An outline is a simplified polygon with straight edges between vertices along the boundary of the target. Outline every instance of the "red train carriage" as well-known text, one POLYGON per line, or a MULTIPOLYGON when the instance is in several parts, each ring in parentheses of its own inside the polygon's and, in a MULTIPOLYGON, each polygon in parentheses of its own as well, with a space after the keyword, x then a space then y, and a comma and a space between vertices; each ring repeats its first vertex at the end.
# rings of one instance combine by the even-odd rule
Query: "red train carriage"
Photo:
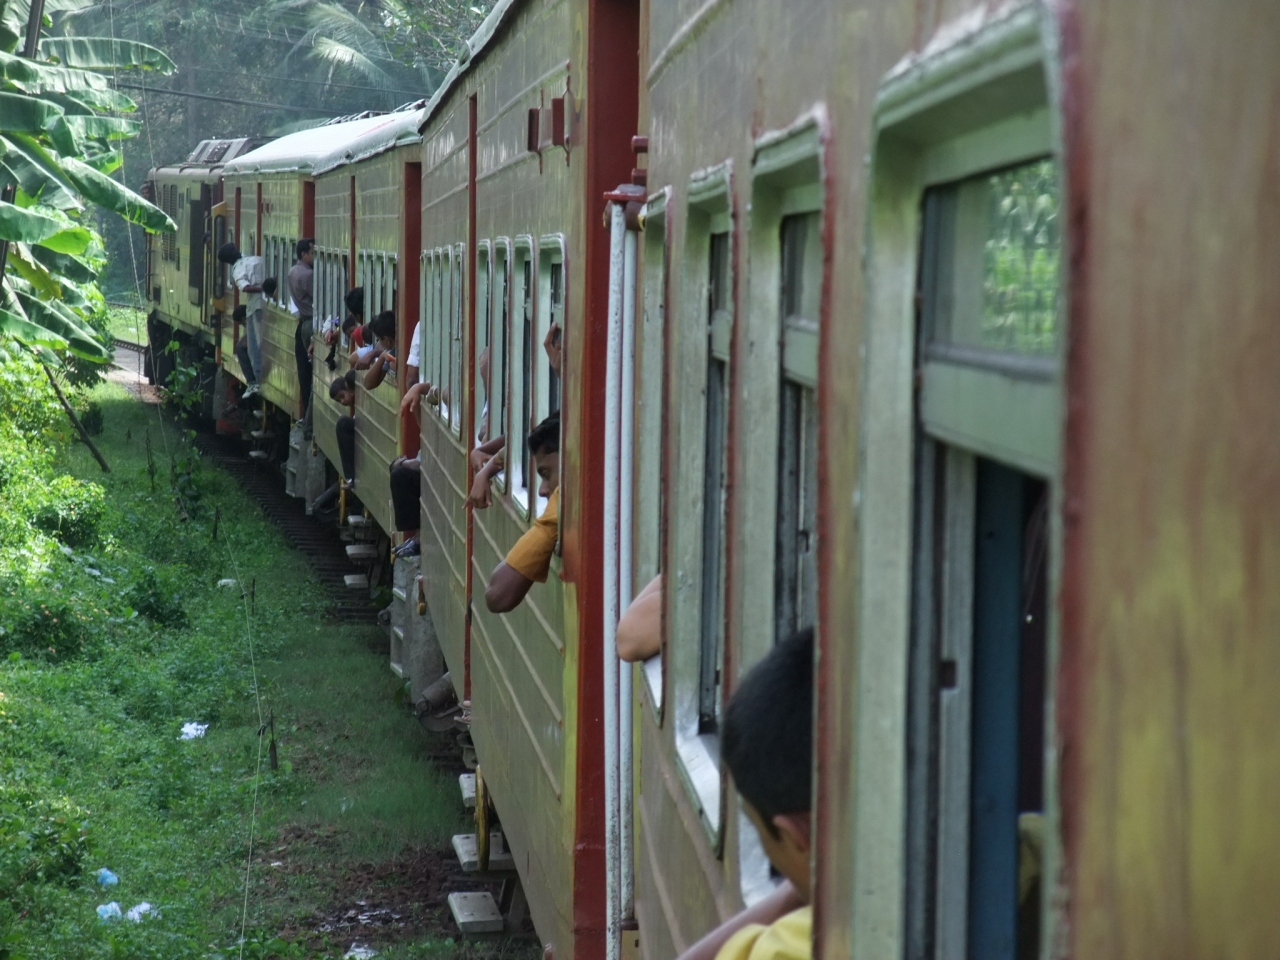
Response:
POLYGON ((428 605, 455 684, 473 703, 472 736, 539 932, 559 958, 599 956, 604 944, 601 690, 601 458, 609 235, 599 227, 603 191, 629 176, 635 119, 639 4, 585 0, 532 0, 499 3, 471 44, 470 53, 428 105, 423 125, 422 256, 423 377, 441 388, 442 403, 424 413, 421 430, 423 574, 428 605), (543 509, 525 439, 531 427, 557 407, 562 413, 561 549, 548 578, 511 614, 489 614, 483 599, 489 573, 543 509), (493 506, 470 516, 464 504, 471 478, 468 456, 486 402, 494 435, 506 435, 506 473, 493 485, 493 506), (553 375, 541 343, 553 322, 563 330, 563 381, 553 375), (476 358, 487 345, 492 355, 491 396, 477 377, 476 358))

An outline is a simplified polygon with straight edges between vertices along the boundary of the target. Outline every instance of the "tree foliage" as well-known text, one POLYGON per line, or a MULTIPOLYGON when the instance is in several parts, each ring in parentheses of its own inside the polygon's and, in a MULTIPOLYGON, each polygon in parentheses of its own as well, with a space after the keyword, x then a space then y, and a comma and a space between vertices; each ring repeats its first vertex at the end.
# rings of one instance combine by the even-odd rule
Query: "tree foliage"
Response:
MULTIPOLYGON (((29 5, 0 0, 0 223, 0 240, 6 244, 3 284, 0 288, 0 330, 28 346, 46 351, 47 361, 66 351, 85 360, 109 360, 110 350, 90 321, 103 304, 96 282, 102 265, 102 249, 87 212, 90 203, 152 231, 173 231, 176 227, 164 213, 111 175, 121 166, 120 141, 137 134, 138 124, 117 114, 132 112, 136 105, 112 86, 109 79, 122 71, 173 72, 174 64, 159 50, 146 44, 101 37, 43 40, 32 59, 18 55, 29 5)), ((48 5, 55 12, 77 6, 77 0, 56 0, 48 5)))

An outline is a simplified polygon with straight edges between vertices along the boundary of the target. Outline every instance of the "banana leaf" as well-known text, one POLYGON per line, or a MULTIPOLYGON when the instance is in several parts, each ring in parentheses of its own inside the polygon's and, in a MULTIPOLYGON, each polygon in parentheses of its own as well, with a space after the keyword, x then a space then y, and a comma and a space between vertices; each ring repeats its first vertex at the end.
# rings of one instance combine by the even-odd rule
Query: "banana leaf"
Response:
POLYGON ((76 158, 67 157, 62 159, 63 168, 67 176, 85 198, 107 209, 114 211, 130 222, 138 224, 153 232, 176 232, 176 225, 164 212, 121 183, 103 174, 76 158))
MULTIPOLYGON (((105 363, 111 359, 111 352, 89 332, 80 326, 79 320, 70 309, 58 301, 42 301, 18 288, 15 292, 28 319, 40 327, 65 341, 65 348, 86 360, 105 363)), ((59 347, 45 343, 55 349, 59 347)))
POLYGON ((42 265, 36 262, 31 258, 28 247, 24 244, 12 244, 9 248, 7 265, 29 284, 41 297, 49 299, 61 299, 63 295, 62 287, 56 278, 42 265))
POLYGON ((28 345, 44 346, 57 350, 67 349, 68 341, 56 333, 32 321, 28 316, 6 282, 0 292, 0 332, 7 334, 28 345))
POLYGON ((77 256, 52 250, 46 245, 31 246, 31 253, 33 258, 61 278, 76 284, 91 283, 97 280, 98 271, 77 256))
POLYGON ((82 205, 76 192, 78 187, 66 175, 58 159, 36 140, 25 134, 0 134, 0 141, 4 141, 9 149, 3 161, 16 176, 14 178, 24 192, 50 206, 60 209, 80 209, 82 205))
POLYGON ((82 227, 70 227, 53 217, 0 201, 0 240, 12 241, 45 246, 60 254, 77 254, 85 252, 91 241, 90 231, 82 227))
POLYGON ((175 72, 176 66, 172 60, 157 48, 140 42, 100 37, 58 37, 43 39, 40 44, 40 52, 68 67, 90 70, 152 70, 166 75, 175 72))
POLYGON ((136 107, 133 101, 118 92, 110 85, 109 78, 96 72, 44 64, 0 52, 0 77, 10 82, 22 92, 35 95, 50 93, 69 94, 97 109, 118 112, 132 112, 136 107))
POLYGON ((66 123, 78 137, 85 139, 118 140, 132 138, 141 132, 141 122, 122 118, 98 116, 69 115, 64 117, 66 123))
POLYGON ((45 132, 49 124, 64 113, 61 107, 46 100, 19 94, 0 92, 0 116, 5 131, 39 134, 45 132))

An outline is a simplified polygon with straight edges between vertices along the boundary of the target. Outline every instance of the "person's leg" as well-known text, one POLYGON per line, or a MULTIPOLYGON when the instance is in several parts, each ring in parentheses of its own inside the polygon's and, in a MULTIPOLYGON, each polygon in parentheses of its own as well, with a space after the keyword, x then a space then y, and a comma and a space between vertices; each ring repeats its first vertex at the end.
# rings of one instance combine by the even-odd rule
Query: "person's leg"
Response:
POLYGON ((249 358, 254 373, 253 384, 259 384, 263 368, 261 334, 262 336, 263 310, 248 313, 246 323, 246 336, 249 358))
POLYGON ((410 537, 417 534, 420 523, 420 463, 416 458, 398 463, 390 472, 390 489, 393 503, 394 517, 396 528, 410 537))
POLYGON ((237 342, 235 348, 235 353, 244 375, 246 384, 252 384, 256 379, 250 359, 246 336, 242 336, 237 342))
POLYGON ((312 336, 312 323, 309 318, 299 321, 295 333, 295 359, 297 367, 302 416, 305 420, 310 401, 313 371, 311 358, 308 353, 312 336))
POLYGON ((336 426, 336 436, 340 454, 341 466, 344 480, 350 481, 354 479, 355 469, 355 422, 352 416, 343 416, 338 419, 336 426))

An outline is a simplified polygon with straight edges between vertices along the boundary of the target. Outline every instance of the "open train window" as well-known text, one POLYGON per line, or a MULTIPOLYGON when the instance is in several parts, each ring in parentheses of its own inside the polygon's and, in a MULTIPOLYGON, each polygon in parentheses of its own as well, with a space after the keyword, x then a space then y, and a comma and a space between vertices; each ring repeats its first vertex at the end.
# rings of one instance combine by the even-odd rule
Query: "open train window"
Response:
MULTIPOLYGON (((509 240, 499 239, 493 249, 491 355, 490 378, 491 389, 490 434, 492 438, 508 436, 508 372, 510 368, 510 283, 511 245, 509 240)), ((502 489, 506 490, 509 471, 504 470, 500 482, 502 489)))
MULTIPOLYGON (((664 446, 663 413, 667 304, 667 274, 666 213, 669 189, 649 197, 645 210, 643 233, 643 286, 642 307, 636 345, 636 367, 635 466, 633 496, 633 583, 627 586, 634 597, 658 572, 662 566, 663 468, 664 446)), ((664 656, 660 654, 645 662, 643 669, 651 703, 660 722, 662 718, 664 677, 664 656)))
POLYGON ((491 295, 492 243, 488 240, 481 240, 477 246, 475 303, 476 307, 476 338, 474 364, 475 387, 474 444, 480 444, 488 436, 491 405, 493 322, 492 299, 491 295))
POLYGON ((533 418, 538 423, 552 412, 561 409, 561 377, 551 368, 543 343, 553 325, 558 327, 563 339, 565 314, 565 241, 562 234, 540 238, 538 274, 538 325, 534 335, 537 372, 536 384, 537 408, 533 418))
POLYGON ((529 478, 533 475, 527 437, 532 427, 534 324, 534 267, 531 238, 521 238, 516 241, 513 270, 515 287, 513 303, 515 312, 512 325, 512 348, 516 355, 512 359, 512 396, 513 416, 509 439, 512 497, 523 511, 529 510, 529 478))
POLYGON ((689 187, 681 300, 676 325, 676 363, 682 396, 674 403, 681 421, 676 488, 670 517, 673 561, 697 586, 673 604, 670 660, 675 696, 675 741, 684 777, 715 849, 720 850, 722 835, 722 776, 719 757, 719 730, 724 686, 730 429, 732 369, 731 347, 734 316, 733 244, 730 167, 726 164, 696 178, 689 187))
POLYGON ((1035 960, 1054 936, 1042 928, 1050 893, 1043 878, 1054 876, 1056 788, 1046 756, 1053 742, 1051 665, 1057 627, 1050 602, 1057 554, 1061 427, 1060 177, 1054 151, 1039 9, 1026 4, 963 35, 963 43, 902 65, 882 86, 878 100, 869 273, 880 278, 868 302, 864 395, 879 398, 874 417, 864 408, 865 457, 855 498, 865 566, 862 580, 861 635, 876 637, 880 650, 857 664, 860 712, 886 718, 882 732, 854 744, 855 782, 903 783, 902 795, 859 791, 856 821, 870 824, 888 813, 905 825, 905 838, 855 832, 854 857, 875 864, 884 886, 859 893, 853 908, 871 924, 896 920, 907 960, 1035 960))
POLYGON ((450 426, 456 437, 461 437, 464 386, 462 366, 464 342, 464 321, 467 294, 465 280, 466 248, 464 244, 457 244, 454 248, 452 267, 453 271, 450 328, 450 382, 454 400, 450 410, 450 426))

